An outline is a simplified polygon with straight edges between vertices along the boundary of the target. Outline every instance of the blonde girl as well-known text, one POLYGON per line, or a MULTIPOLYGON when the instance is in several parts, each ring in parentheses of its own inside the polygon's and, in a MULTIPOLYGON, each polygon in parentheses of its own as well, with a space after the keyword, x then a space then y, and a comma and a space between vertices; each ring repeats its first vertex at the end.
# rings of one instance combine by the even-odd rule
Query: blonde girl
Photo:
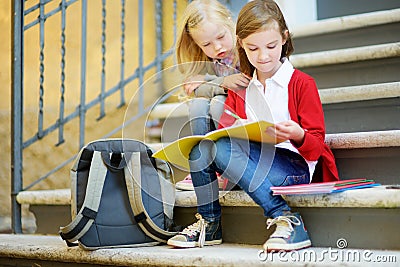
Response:
POLYGON ((211 98, 217 95, 226 94, 225 89, 237 90, 246 88, 249 80, 241 74, 224 77, 237 72, 238 67, 238 61, 237 52, 235 48, 235 25, 232 19, 231 12, 217 0, 194 0, 185 9, 178 33, 176 48, 176 55, 180 70, 186 77, 184 88, 185 92, 189 95, 193 93, 197 96, 211 98), (207 81, 214 81, 207 86, 203 91, 200 85, 207 81))
MULTIPOLYGON (((187 95, 196 96, 189 103, 189 117, 192 134, 197 135, 202 135, 217 128, 219 119, 222 113, 228 89, 233 90, 245 89, 247 87, 249 80, 246 76, 238 72, 238 61, 237 52, 235 48, 235 25, 232 19, 231 12, 217 0, 195 0, 188 5, 184 12, 178 33, 176 48, 176 55, 179 69, 184 75, 183 89, 187 95)), ((189 176, 184 180, 177 183, 177 189, 194 190, 189 176)))

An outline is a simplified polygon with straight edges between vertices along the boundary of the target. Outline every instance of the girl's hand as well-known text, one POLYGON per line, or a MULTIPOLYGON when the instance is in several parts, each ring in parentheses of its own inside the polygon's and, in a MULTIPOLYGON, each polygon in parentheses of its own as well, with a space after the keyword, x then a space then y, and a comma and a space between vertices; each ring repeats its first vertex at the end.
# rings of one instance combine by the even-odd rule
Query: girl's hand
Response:
POLYGON ((300 146, 303 143, 305 134, 305 130, 301 128, 299 124, 291 120, 283 122, 282 122, 275 124, 275 128, 271 127, 267 128, 267 133, 279 139, 287 140, 291 140, 296 144, 300 146))
POLYGON ((246 89, 248 85, 251 78, 242 73, 236 73, 238 74, 234 74, 227 76, 225 76, 221 85, 223 88, 228 89, 235 91, 246 89))
POLYGON ((197 75, 190 77, 185 80, 183 86, 184 90, 187 95, 191 95, 194 91, 196 89, 203 83, 205 82, 204 77, 206 76, 202 75, 197 75))

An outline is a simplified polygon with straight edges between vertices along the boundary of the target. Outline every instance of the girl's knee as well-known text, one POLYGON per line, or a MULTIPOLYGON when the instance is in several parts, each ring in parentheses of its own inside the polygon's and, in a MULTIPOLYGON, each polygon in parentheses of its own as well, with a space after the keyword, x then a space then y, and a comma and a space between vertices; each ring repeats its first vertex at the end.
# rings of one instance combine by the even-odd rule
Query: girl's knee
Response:
POLYGON ((224 108, 224 104, 226 99, 226 97, 222 95, 217 95, 219 96, 216 96, 210 100, 210 114, 215 116, 217 120, 221 116, 224 108))
POLYGON ((189 105, 189 116, 193 118, 200 117, 208 116, 210 107, 210 103, 209 99, 203 98, 195 98, 193 99, 192 99, 189 105))
POLYGON ((210 104, 209 113, 211 117, 214 121, 216 128, 218 127, 219 121, 222 115, 224 107, 224 103, 226 98, 226 96, 222 95, 218 95, 211 99, 210 104))
POLYGON ((215 142, 215 146, 217 150, 218 153, 218 150, 222 150, 220 151, 226 150, 226 148, 230 146, 230 138, 228 137, 223 137, 219 139, 215 142))
POLYGON ((230 157, 231 150, 230 147, 231 145, 230 140, 228 137, 224 137, 219 139, 215 142, 215 153, 214 151, 215 157, 215 161, 217 164, 218 165, 224 165, 224 163, 229 161, 230 157))
POLYGON ((214 142, 210 140, 202 140, 201 142, 193 147, 189 155, 189 159, 190 171, 197 172, 203 170, 207 168, 213 163, 215 156, 213 153, 214 151, 214 142))
POLYGON ((201 158, 202 157, 207 157, 212 154, 213 154, 214 148, 213 150, 214 142, 206 139, 201 141, 196 145, 194 146, 189 154, 189 159, 192 160, 197 160, 201 158))

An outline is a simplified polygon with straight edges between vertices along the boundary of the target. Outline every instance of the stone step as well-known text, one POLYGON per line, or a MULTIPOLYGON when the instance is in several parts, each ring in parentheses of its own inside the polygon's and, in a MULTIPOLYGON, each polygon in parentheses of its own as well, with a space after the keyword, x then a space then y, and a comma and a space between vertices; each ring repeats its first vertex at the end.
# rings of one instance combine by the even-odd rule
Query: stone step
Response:
POLYGON ((370 60, 391 58, 400 56, 400 42, 396 42, 392 43, 386 44, 381 44, 366 46, 362 46, 351 48, 331 50, 327 50, 318 52, 305 53, 294 55, 290 59, 293 65, 297 68, 303 69, 313 67, 319 67, 327 65, 342 64, 355 62, 362 61, 370 61, 370 60))
MULTIPOLYGON (((371 188, 345 191, 340 193, 288 196, 284 196, 293 210, 301 213, 314 245, 324 247, 335 246, 336 241, 343 238, 347 241, 350 248, 389 249, 400 249, 399 239, 400 233, 396 230, 400 216, 400 186, 379 186, 371 188), (371 225, 378 226, 371 229, 371 225)), ((226 192, 220 191, 220 202, 222 206, 223 239, 229 243, 262 244, 271 233, 271 230, 266 230, 264 217, 262 211, 247 194, 240 190, 226 192)), ((30 204, 30 210, 34 212, 36 216, 38 227, 37 233, 42 233, 43 229, 50 228, 49 224, 55 225, 54 230, 58 230, 58 226, 66 225, 71 220, 69 216, 70 202, 70 189, 56 190, 21 192, 17 200, 23 204, 30 204), (53 218, 48 218, 45 214, 52 214, 53 218)), ((193 223, 196 210, 196 194, 192 191, 177 191, 174 217, 177 225, 186 225, 193 223)), ((56 232, 46 232, 54 235, 56 232)))
MULTIPOLYGON (((398 122, 400 101, 400 82, 392 82, 390 83, 372 84, 364 85, 341 87, 319 90, 321 101, 323 105, 327 133, 369 131, 376 131, 400 129, 400 126, 398 122)), ((162 141, 167 142, 175 140, 179 137, 190 135, 190 129, 188 125, 188 102, 177 102, 173 103, 161 103, 154 107, 149 117, 150 120, 159 119, 168 121, 161 127, 146 129, 146 135, 154 139, 163 137, 162 141)))
MULTIPOLYGON (((399 158, 400 138, 400 130, 394 130, 390 131, 374 131, 368 132, 346 133, 327 134, 325 140, 326 144, 332 149, 334 153, 337 152, 339 156, 345 155, 345 151, 355 152, 359 151, 363 154, 360 158, 370 158, 364 153, 369 150, 374 151, 379 151, 383 150, 392 151, 392 153, 387 153, 387 157, 380 155, 383 153, 372 153, 376 158, 382 156, 384 162, 391 162, 387 158, 393 159, 393 166, 388 170, 392 170, 393 175, 387 181, 383 179, 379 173, 372 172, 367 166, 371 166, 375 167, 376 164, 368 165, 357 164, 357 168, 351 167, 353 175, 339 175, 344 179, 358 178, 362 177, 374 179, 376 181, 385 184, 395 184, 400 183, 398 176, 400 172, 397 162, 399 158), (362 172, 366 169, 366 173, 362 172)), ((69 195, 65 195, 65 191, 51 190, 41 190, 39 191, 23 191, 18 194, 17 199, 21 204, 48 204, 53 203, 54 205, 65 204, 65 199, 69 199, 69 195)), ((154 150, 160 150, 166 143, 147 143, 154 150)), ((341 169, 342 164, 341 158, 336 158, 338 165, 339 173, 347 173, 341 169)), ((175 181, 178 181, 184 177, 175 177, 175 181)), ((176 176, 175 169, 173 174, 176 176)), ((382 173, 387 173, 382 170, 382 173)))
MULTIPOLYGON (((339 193, 292 196, 284 196, 293 210, 301 212, 313 241, 316 246, 333 246, 335 241, 344 237, 349 243, 349 247, 356 248, 373 248, 400 249, 398 241, 400 237, 400 233, 396 232, 397 223, 400 219, 400 188, 386 185, 367 189, 351 190, 339 193), (374 235, 369 234, 371 223, 380 227, 374 229, 374 235)), ((231 243, 261 244, 271 232, 265 229, 265 220, 260 209, 247 194, 240 190, 228 192, 220 191, 220 201, 223 208, 223 228, 227 229, 224 233, 224 241, 231 243), (252 225, 251 230, 236 222, 241 220, 246 224, 252 225)), ((18 196, 18 201, 22 204, 30 204, 30 210, 36 215, 37 233, 56 234, 59 226, 64 226, 70 222, 70 189, 65 189, 21 192, 18 196)), ((180 225, 190 224, 194 220, 196 197, 193 191, 177 191, 176 197, 175 218, 176 223, 180 225)))
MULTIPOLYGON (((284 196, 293 210, 300 212, 303 218, 311 239, 315 246, 334 246, 336 240, 345 239, 351 248, 371 248, 400 249, 400 234, 396 230, 400 217, 400 186, 395 189, 385 186, 380 186, 374 188, 351 190, 340 193, 290 196, 284 196), (371 224, 378 227, 371 228, 371 224)), ((262 211, 244 191, 232 191, 230 192, 220 192, 220 202, 222 206, 222 217, 223 237, 226 242, 253 244, 261 244, 272 232, 265 229, 265 218, 262 211)), ((180 225, 186 225, 193 222, 196 211, 196 197, 193 191, 186 191, 177 193, 175 213, 176 223, 180 225)))
POLYGON ((383 83, 399 81, 398 73, 400 72, 400 42, 393 43, 341 49, 317 52, 313 52, 294 55, 289 58, 295 67, 309 74, 315 79, 319 89, 358 85, 383 83))
MULTIPOLYGON (((394 227, 400 219, 400 203, 399 196, 400 190, 391 189, 378 191, 378 187, 372 190, 366 189, 329 195, 320 195, 309 198, 296 199, 292 201, 288 199, 291 206, 302 213, 307 221, 314 240, 318 246, 331 246, 332 242, 339 238, 340 231, 346 234, 346 239, 350 240, 353 247, 362 247, 372 241, 366 229, 369 229, 367 225, 363 228, 358 227, 366 222, 386 226, 379 229, 379 241, 376 248, 380 246, 387 248, 393 248, 393 235, 394 227), (329 235, 325 235, 320 227, 321 223, 325 225, 330 225, 329 235), (340 225, 346 225, 346 230, 341 229, 340 225), (324 215, 320 219, 319 214, 324 215), (337 238, 332 240, 331 236, 337 238)), ((400 184, 398 173, 400 173, 400 130, 394 131, 332 134, 326 135, 326 143, 332 148, 336 158, 340 177, 344 179, 359 178, 370 178, 384 185, 400 184)), ((265 230, 265 221, 260 208, 254 206, 249 199, 237 192, 232 192, 223 197, 224 206, 223 210, 225 219, 224 228, 228 229, 227 233, 235 233, 233 236, 228 234, 224 238, 231 243, 240 243, 259 244, 268 234, 265 230), (255 228, 266 235, 252 234, 232 223, 236 217, 249 223, 255 223, 255 228), (246 206, 241 206, 236 203, 242 203, 246 206)), ((48 190, 19 192, 16 200, 23 205, 27 204, 36 217, 37 229, 36 233, 57 233, 59 227, 67 224, 71 221, 70 210, 70 189, 48 190)), ((177 222, 182 225, 192 222, 195 211, 194 206, 186 205, 184 201, 193 201, 194 195, 192 191, 192 196, 177 197, 175 213, 177 222)), ((163 144, 148 144, 158 150, 163 144)), ((181 180, 185 174, 179 178, 175 174, 175 181, 181 180)), ((185 192, 181 194, 189 194, 185 192)))
MULTIPOLYGON (((334 87, 319 90, 319 93, 322 104, 326 105, 331 104, 372 100, 391 98, 395 98, 400 96, 400 80, 395 82, 393 82, 374 84, 369 84, 352 86, 334 87)), ((184 117, 188 115, 188 104, 185 100, 184 102, 160 103, 154 107, 149 115, 149 119, 160 119, 180 117, 184 117)))
POLYGON ((400 169, 398 162, 400 162, 400 130, 395 130, 391 131, 361 132, 353 133, 331 134, 327 135, 326 141, 334 153, 340 177, 344 179, 358 178, 362 177, 372 179, 383 184, 396 184, 400 183, 399 175, 400 169))
MULTIPOLYGON (((353 207, 364 208, 400 208, 400 187, 396 190, 393 185, 383 185, 375 187, 358 190, 350 190, 339 193, 329 194, 320 194, 288 196, 284 197, 292 207, 316 207, 339 208, 349 208, 353 207)), ((20 204, 39 205, 71 205, 71 193, 70 189, 54 189, 52 190, 39 190, 23 191, 18 194, 17 199, 20 204)), ((220 202, 222 206, 235 207, 257 206, 251 198, 241 190, 235 190, 227 192, 220 191, 220 202)), ((180 207, 192 207, 196 206, 196 196, 193 191, 183 191, 177 190, 175 206, 180 207)))
POLYGON ((295 46, 295 54, 299 54, 313 52, 371 45, 396 42, 400 42, 400 36, 392 33, 399 32, 400 28, 400 9, 387 10, 341 17, 321 20, 308 24, 299 26, 292 29, 292 33, 295 46))
MULTIPOLYGON (((283 197, 291 207, 296 208, 353 208, 400 209, 400 185, 396 187, 392 185, 382 185, 374 187, 355 190, 349 190, 337 193, 323 194, 295 195, 287 195, 283 197)), ((234 190, 232 191, 220 191, 220 205, 227 207, 259 207, 243 190, 234 190)), ((176 196, 176 201, 175 205, 178 207, 196 207, 197 201, 194 191, 182 191, 178 190, 176 196)))
POLYGON ((400 259, 400 251, 394 250, 350 249, 334 247, 314 247, 296 252, 267 254, 260 251, 261 245, 249 245, 224 243, 221 245, 190 249, 173 249, 164 245, 160 246, 112 249, 105 249, 94 251, 85 251, 78 247, 68 248, 60 238, 56 236, 30 235, 0 235, 0 265, 9 266, 62 266, 267 266, 311 266, 331 266, 335 265, 352 266, 373 266, 371 262, 384 264, 380 266, 398 266, 400 259))
POLYGON ((323 106, 327 133, 371 131, 382 131, 387 130, 400 129, 400 124, 398 123, 400 100, 400 82, 394 82, 392 83, 374 84, 335 88, 324 89, 319 91, 323 106))
MULTIPOLYGON (((352 248, 373 248, 400 249, 398 242, 400 235, 396 229, 397 223, 400 219, 400 184, 395 185, 384 185, 372 188, 346 191, 340 193, 288 196, 284 196, 293 210, 301 212, 313 241, 316 246, 333 246, 335 241, 341 238, 345 238, 352 248), (379 226, 371 237, 369 231, 371 223, 379 226)), ((224 233, 224 241, 231 243, 261 244, 272 231, 265 231, 265 220, 260 209, 247 194, 240 190, 226 192, 220 191, 220 201, 223 208, 223 228, 227 229, 224 233), (242 221, 246 224, 252 224, 250 233, 248 228, 242 228, 243 224, 237 224, 238 221, 242 221)), ((71 221, 70 208, 71 193, 69 189, 26 191, 19 194, 17 198, 19 203, 29 205, 36 218, 37 228, 36 233, 57 234, 59 226, 67 225, 71 221)), ((196 211, 196 197, 193 191, 177 191, 175 207, 175 220, 178 225, 186 225, 193 222, 196 211)))

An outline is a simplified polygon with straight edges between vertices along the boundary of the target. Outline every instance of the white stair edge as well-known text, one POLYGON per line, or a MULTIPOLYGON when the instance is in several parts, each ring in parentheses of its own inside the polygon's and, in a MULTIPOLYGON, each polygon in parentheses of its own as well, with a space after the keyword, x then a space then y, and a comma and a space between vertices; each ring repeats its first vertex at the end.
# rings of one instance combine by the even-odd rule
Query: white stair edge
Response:
POLYGON ((51 189, 49 190, 33 190, 23 191, 19 192, 16 198, 17 202, 22 205, 24 204, 35 205, 71 205, 71 189, 51 189))
POLYGON ((188 113, 188 103, 189 102, 185 101, 183 102, 163 103, 156 105, 152 110, 149 115, 149 119, 154 119, 158 118, 159 119, 175 117, 182 117, 187 115, 188 113))
POLYGON ((393 43, 373 45, 360 47, 340 49, 317 52, 306 53, 294 55, 289 58, 294 67, 299 68, 303 68, 320 66, 336 64, 340 64, 363 61, 396 57, 400 57, 400 42, 393 43))
POLYGON ((373 131, 365 132, 343 133, 327 134, 325 139, 325 143, 332 149, 348 149, 367 148, 400 147, 400 130, 388 130, 384 131, 373 131))
POLYGON ((323 89, 319 90, 319 93, 322 104, 342 103, 347 102, 360 101, 380 99, 389 98, 400 97, 400 82, 391 82, 389 83, 373 84, 352 86, 332 88, 323 89))
MULTIPOLYGON (((342 149, 379 148, 400 147, 400 130, 385 130, 381 131, 354 132, 350 133, 342 133, 326 134, 325 139, 325 143, 332 149, 342 149)), ((151 144, 147 144, 151 147, 156 151, 160 149, 169 143, 155 143, 151 144)))
POLYGON ((300 38, 317 35, 326 34, 354 29, 361 28, 378 25, 392 23, 400 21, 400 9, 393 9, 391 10, 379 11, 361 14, 352 15, 333 18, 321 20, 303 25, 299 26, 293 28, 292 32, 293 34, 293 38, 300 38))
MULTIPOLYGON (((365 132, 343 133, 326 134, 325 143, 332 149, 352 149, 367 148, 400 147, 400 130, 385 130, 383 131, 371 131, 365 132)), ((155 150, 158 150, 169 143, 150 143, 147 144, 155 150)))
POLYGON ((78 247, 69 248, 59 236, 41 235, 24 235, 0 234, 0 257, 12 260, 13 258, 55 262, 86 263, 95 265, 142 266, 268 266, 310 266, 310 262, 314 266, 370 266, 371 262, 386 259, 384 266, 398 266, 400 259, 400 251, 394 250, 380 250, 313 247, 295 252, 285 253, 287 254, 277 253, 267 255, 261 251, 262 245, 250 245, 225 243, 215 246, 207 246, 202 248, 182 249, 175 249, 166 245, 146 247, 103 249, 92 251, 86 251, 78 247), (335 253, 335 258, 330 257, 329 251, 335 253), (346 256, 338 258, 339 254, 346 256))
MULTIPOLYGON (((400 82, 391 82, 387 83, 360 85, 343 87, 320 89, 319 93, 322 104, 342 103, 347 102, 389 98, 400 97, 400 82)), ((157 118, 159 119, 177 117, 183 117, 188 115, 188 106, 186 102, 175 102, 173 103, 163 103, 156 105, 150 114, 150 118, 153 119, 157 118)))
MULTIPOLYGON (((288 203, 290 207, 301 208, 318 208, 322 207, 327 208, 400 208, 400 189, 386 189, 386 186, 375 186, 377 187, 350 190, 338 193, 324 194, 297 195, 283 196, 288 203)), ((221 206, 234 207, 259 207, 248 194, 240 190, 235 191, 220 191, 220 202, 221 206)), ((175 205, 178 207, 197 207, 197 200, 194 191, 179 191, 176 195, 176 201, 175 205)))
MULTIPOLYGON (((338 193, 284 196, 291 207, 315 207, 338 208, 400 208, 400 189, 387 189, 385 185, 375 187, 355 190, 350 190, 338 193)), ((71 201, 71 189, 56 189, 54 190, 47 190, 25 191, 18 193, 17 200, 19 204, 41 205, 70 205, 71 201)), ((234 207, 251 206, 258 206, 244 191, 238 190, 233 191, 220 191, 220 202, 222 206, 234 207)), ((196 207, 197 203, 197 199, 194 191, 176 191, 175 207, 196 207)))

